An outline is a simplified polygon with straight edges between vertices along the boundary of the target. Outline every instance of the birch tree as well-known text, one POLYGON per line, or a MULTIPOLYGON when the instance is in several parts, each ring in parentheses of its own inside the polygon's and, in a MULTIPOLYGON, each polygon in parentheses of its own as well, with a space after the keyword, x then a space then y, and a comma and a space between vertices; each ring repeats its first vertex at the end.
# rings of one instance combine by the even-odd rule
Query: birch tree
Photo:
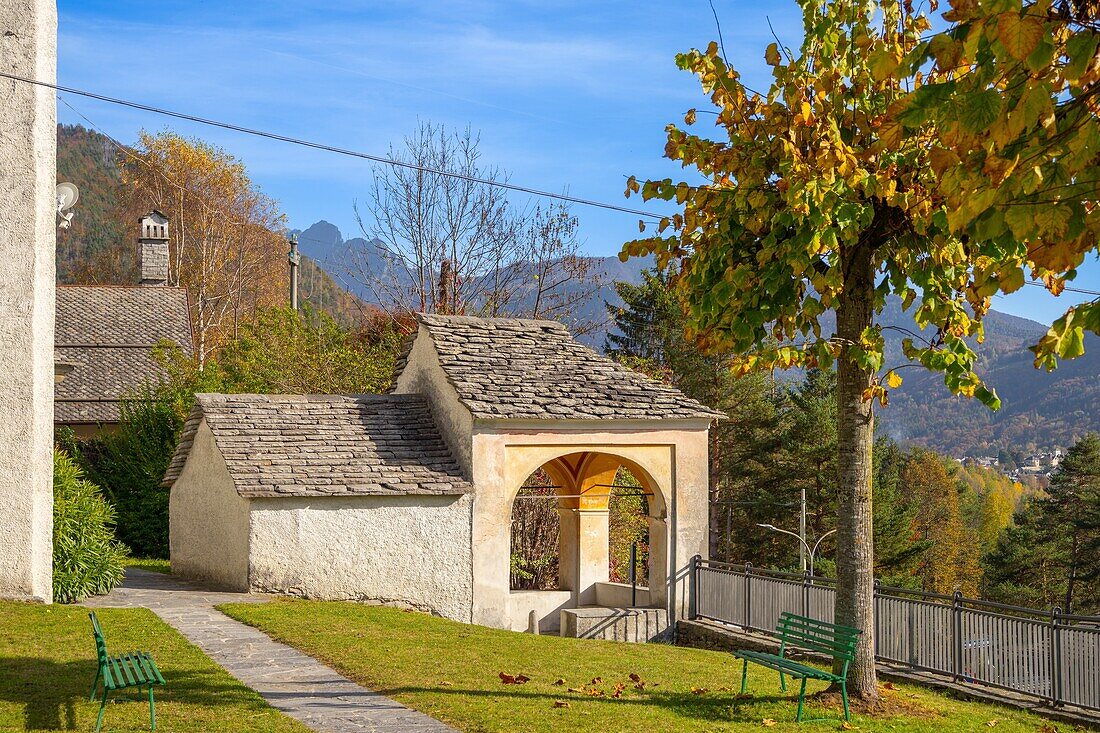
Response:
POLYGON ((285 222, 274 201, 263 195, 249 177, 243 163, 225 151, 196 139, 188 139, 166 130, 154 135, 142 131, 138 145, 119 161, 123 184, 123 204, 126 216, 136 222, 140 214, 155 208, 169 216, 169 284, 188 288, 196 358, 201 365, 221 345, 237 335, 241 325, 252 319, 259 310, 280 304, 285 290, 285 240, 281 234, 285 222))

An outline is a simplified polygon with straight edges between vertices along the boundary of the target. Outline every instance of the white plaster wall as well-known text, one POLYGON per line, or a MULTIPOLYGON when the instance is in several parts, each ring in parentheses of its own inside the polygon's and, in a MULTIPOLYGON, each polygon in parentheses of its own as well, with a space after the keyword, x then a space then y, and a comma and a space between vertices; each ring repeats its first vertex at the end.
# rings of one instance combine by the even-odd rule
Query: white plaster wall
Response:
POLYGON ((470 528, 472 498, 468 496, 373 496, 363 497, 277 498, 251 500, 251 587, 252 591, 287 593, 316 599, 372 601, 414 607, 466 623, 471 620, 472 597, 470 528))
POLYGON ((556 632, 560 631, 560 611, 565 608, 573 608, 572 592, 567 590, 528 590, 524 591, 511 591, 509 598, 509 605, 511 621, 509 628, 513 631, 526 632, 529 628, 531 611, 535 611, 538 620, 540 633, 556 632))
POLYGON ((439 363, 438 353, 428 330, 421 325, 406 363, 394 386, 394 392, 401 394, 412 393, 427 396, 437 426, 452 454, 459 463, 467 480, 472 479, 472 448, 473 418, 469 411, 462 405, 454 388, 450 383, 439 363))
MULTIPOLYGON (((0 598, 19 598, 50 602, 52 594, 52 513, 53 367, 56 208, 55 197, 56 101, 53 90, 6 79, 0 81, 0 332, 0 472, 0 598)), ((4 0, 0 5, 0 64, 6 72, 47 82, 56 81, 56 8, 54 0, 4 0)))
POLYGON ((198 427, 190 453, 179 477, 171 489, 169 506, 170 518, 170 554, 173 574, 206 582, 222 588, 239 591, 248 591, 249 518, 248 501, 240 497, 205 419, 198 427))
POLYGON ((666 555, 666 568, 651 567, 651 578, 667 577, 663 586, 650 585, 649 602, 669 609, 674 617, 686 615, 688 606, 687 579, 692 555, 708 556, 708 420, 661 421, 599 421, 477 422, 473 438, 474 483, 477 488, 473 521, 474 623, 509 629, 513 622, 509 598, 510 513, 512 497, 532 471, 556 457, 579 451, 608 453, 627 459, 648 474, 660 496, 656 511, 665 517, 650 521, 652 556, 666 555))

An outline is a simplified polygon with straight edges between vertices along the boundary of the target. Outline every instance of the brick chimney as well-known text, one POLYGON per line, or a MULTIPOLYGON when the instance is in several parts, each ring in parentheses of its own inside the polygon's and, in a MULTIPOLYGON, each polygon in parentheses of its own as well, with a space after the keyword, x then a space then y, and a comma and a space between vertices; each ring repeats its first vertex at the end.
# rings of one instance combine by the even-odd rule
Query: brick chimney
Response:
POLYGON ((154 209, 140 219, 139 250, 139 257, 141 272, 141 284, 153 286, 169 284, 169 259, 168 218, 162 213, 154 209))

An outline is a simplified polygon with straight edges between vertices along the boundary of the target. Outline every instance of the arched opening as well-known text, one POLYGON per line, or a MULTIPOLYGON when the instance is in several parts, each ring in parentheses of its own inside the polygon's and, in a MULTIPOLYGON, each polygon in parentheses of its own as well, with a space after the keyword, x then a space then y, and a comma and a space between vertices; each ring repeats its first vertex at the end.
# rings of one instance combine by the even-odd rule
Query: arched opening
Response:
POLYGON ((556 495, 557 489, 546 470, 540 468, 531 475, 520 489, 513 503, 511 521, 510 590, 559 590, 559 563, 561 523, 556 495))
MULTIPOLYGON (((559 567, 561 552, 561 486, 554 483, 545 467, 540 467, 524 482, 514 500, 511 519, 510 590, 561 590, 559 567)), ((619 467, 612 485, 592 487, 594 495, 600 489, 606 490, 608 507, 608 582, 647 587, 649 570, 649 497, 640 481, 625 467, 619 467)))
POLYGON ((646 472, 627 459, 606 452, 581 451, 554 458, 535 469, 517 490, 511 505, 509 572, 513 624, 524 618, 546 630, 556 628, 560 609, 582 606, 664 606, 667 577, 667 527, 664 501, 646 472), (631 585, 631 558, 633 547, 635 574, 631 585), (650 593, 651 578, 658 586, 657 592, 650 593))
POLYGON ((649 496, 644 490, 642 483, 625 467, 621 467, 616 476, 614 486, 610 492, 608 511, 609 565, 609 582, 626 584, 633 583, 641 587, 648 587, 650 531, 649 522, 649 496))

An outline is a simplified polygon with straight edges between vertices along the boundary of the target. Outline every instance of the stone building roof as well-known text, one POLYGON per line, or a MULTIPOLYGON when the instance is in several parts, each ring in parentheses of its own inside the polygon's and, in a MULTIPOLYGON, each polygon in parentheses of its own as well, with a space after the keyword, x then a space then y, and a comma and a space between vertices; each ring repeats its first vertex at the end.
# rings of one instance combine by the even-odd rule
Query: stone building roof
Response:
MULTIPOLYGON (((419 319, 432 338, 444 373, 458 394, 459 399, 476 419, 624 419, 725 418, 724 414, 711 409, 667 385, 652 380, 577 342, 564 325, 553 321, 514 319, 488 319, 460 316, 419 315, 419 319)), ((404 367, 408 350, 397 362, 398 372, 404 367)))
POLYGON ((192 344, 186 289, 158 286, 58 286, 56 293, 55 360, 71 369, 55 387, 55 422, 63 424, 118 422, 120 398, 138 389, 147 380, 155 379, 161 373, 152 355, 152 348, 162 340, 175 341, 190 355, 192 344))
POLYGON ((308 395, 304 396, 199 394, 162 484, 170 487, 180 476, 201 421, 206 420, 239 494, 245 498, 368 495, 457 495, 472 491, 434 424, 426 398, 418 395, 308 395))

